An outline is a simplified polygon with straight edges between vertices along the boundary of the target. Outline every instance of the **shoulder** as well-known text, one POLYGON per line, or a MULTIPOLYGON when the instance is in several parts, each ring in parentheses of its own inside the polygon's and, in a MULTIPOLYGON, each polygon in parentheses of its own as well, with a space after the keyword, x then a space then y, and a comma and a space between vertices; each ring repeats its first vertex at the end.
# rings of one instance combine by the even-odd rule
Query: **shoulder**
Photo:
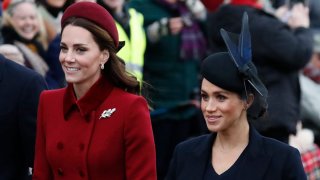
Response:
POLYGON ((40 95, 39 102, 39 110, 41 109, 42 112, 49 111, 54 112, 52 111, 56 112, 57 109, 63 109, 64 105, 63 99, 65 92, 65 88, 61 89, 46 90, 42 91, 40 95))
POLYGON ((133 103, 143 101, 141 102, 146 102, 145 98, 142 96, 130 93, 123 90, 119 88, 114 88, 113 93, 113 95, 111 95, 119 101, 117 102, 127 102, 122 104, 131 104, 133 103))
POLYGON ((199 150, 207 146, 212 143, 212 134, 205 134, 200 136, 191 138, 180 143, 176 146, 177 151, 182 151, 191 152, 195 150, 199 149, 199 150))
POLYGON ((201 164, 205 159, 209 158, 209 156, 212 144, 213 136, 212 134, 207 134, 209 135, 204 135, 192 138, 191 138, 180 143, 175 147, 172 157, 172 161, 179 162, 179 164, 184 164, 188 166, 190 165, 189 161, 190 162, 196 161, 201 164))
POLYGON ((267 137, 263 136, 262 135, 262 139, 263 141, 265 146, 271 148, 269 149, 273 149, 273 151, 289 151, 287 150, 292 151, 297 150, 297 149, 287 144, 272 138, 267 137))
POLYGON ((287 144, 272 138, 267 137, 263 136, 251 125, 250 126, 249 141, 249 145, 248 146, 250 150, 251 153, 256 156, 256 155, 268 157, 273 157, 271 158, 275 161, 281 162, 280 161, 285 162, 286 158, 294 156, 298 156, 299 161, 301 161, 300 159, 300 155, 299 151, 295 148, 287 144))
POLYGON ((283 161, 289 156, 297 156, 301 157, 299 151, 295 148, 287 144, 272 138, 266 137, 259 134, 254 127, 250 126, 250 139, 249 146, 251 150, 254 154, 259 154, 263 156, 273 157, 272 159, 279 161, 283 161))
POLYGON ((9 87, 16 88, 21 87, 19 88, 24 88, 29 86, 34 88, 35 89, 46 89, 47 87, 45 80, 41 75, 33 70, 30 69, 10 60, 5 58, 2 56, 0 56, 0 79, 2 79, 5 85, 9 87))
POLYGON ((60 88, 62 89, 58 89, 46 90, 42 91, 41 96, 40 94, 40 99, 45 99, 52 100, 60 98, 62 98, 66 91, 66 88, 60 88))
POLYGON ((306 179, 306 176, 302 162, 300 152, 295 148, 289 145, 279 141, 270 138, 264 137, 263 136, 264 149, 263 149, 265 153, 267 153, 270 158, 271 156, 271 162, 270 166, 272 170, 273 171, 269 173, 271 174, 278 174, 275 172, 281 170, 281 172, 283 179, 299 179, 303 180, 306 179))
MULTIPOLYGON (((261 25, 265 28, 273 28, 274 24, 274 23, 278 25, 277 26, 281 25, 282 26, 286 25, 283 23, 277 18, 274 15, 267 12, 263 10, 247 6, 242 6, 226 5, 222 5, 218 10, 217 12, 212 13, 211 12, 209 17, 213 18, 217 21, 221 20, 221 18, 224 18, 222 22, 226 21, 230 23, 235 23, 235 19, 239 19, 239 21, 242 17, 245 11, 248 15, 251 23, 250 24, 250 28, 255 27, 261 25), (229 18, 225 18, 223 17, 230 16, 229 18), (272 22, 272 26, 270 25, 272 22)), ((241 25, 241 21, 236 23, 241 25)))
POLYGON ((276 157, 277 161, 278 161, 285 160, 283 161, 298 159, 300 162, 300 155, 299 151, 295 148, 287 144, 274 139, 262 136, 263 144, 264 151, 269 155, 275 157, 276 157))
POLYGON ((141 21, 139 22, 142 23, 143 23, 143 18, 144 18, 142 14, 143 13, 138 12, 138 11, 134 9, 136 8, 129 8, 130 17, 132 18, 136 18, 141 21))
POLYGON ((5 72, 9 75, 15 74, 13 75, 16 75, 12 77, 16 77, 19 78, 23 77, 24 79, 27 78, 36 77, 40 77, 40 74, 28 68, 18 64, 14 62, 3 57, 1 57, 5 72))
POLYGON ((129 6, 128 10, 131 16, 132 15, 140 15, 142 14, 135 9, 136 8, 130 8, 129 6))

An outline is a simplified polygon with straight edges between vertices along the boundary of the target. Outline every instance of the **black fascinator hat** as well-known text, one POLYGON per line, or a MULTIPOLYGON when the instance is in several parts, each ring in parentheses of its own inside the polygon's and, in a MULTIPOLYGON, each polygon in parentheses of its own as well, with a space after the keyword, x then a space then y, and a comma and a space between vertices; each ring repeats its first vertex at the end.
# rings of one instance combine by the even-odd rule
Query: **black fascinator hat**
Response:
POLYGON ((201 68, 201 72, 202 76, 210 82, 222 88, 239 94, 246 97, 249 93, 253 93, 255 96, 255 100, 253 109, 258 112, 250 116, 256 117, 260 117, 266 111, 267 107, 267 100, 268 92, 266 88, 259 78, 256 68, 252 61, 251 38, 249 30, 248 19, 247 13, 244 13, 242 21, 242 27, 240 35, 228 32, 222 28, 220 31, 221 35, 226 45, 228 52, 222 52, 211 55, 206 58, 203 62, 201 68), (259 108, 256 108, 258 104, 259 108))

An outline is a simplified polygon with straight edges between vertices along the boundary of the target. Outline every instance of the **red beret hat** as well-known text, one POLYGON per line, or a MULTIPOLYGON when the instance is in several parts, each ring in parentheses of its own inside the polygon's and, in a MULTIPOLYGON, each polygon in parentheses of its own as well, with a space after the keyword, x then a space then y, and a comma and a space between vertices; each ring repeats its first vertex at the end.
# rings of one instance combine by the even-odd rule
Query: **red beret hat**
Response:
POLYGON ((63 26, 65 22, 65 21, 71 17, 77 17, 86 19, 95 23, 102 28, 108 32, 113 40, 116 47, 118 47, 119 41, 118 37, 118 33, 114 19, 106 9, 98 4, 93 2, 79 2, 71 5, 65 10, 61 20, 61 26, 63 26))

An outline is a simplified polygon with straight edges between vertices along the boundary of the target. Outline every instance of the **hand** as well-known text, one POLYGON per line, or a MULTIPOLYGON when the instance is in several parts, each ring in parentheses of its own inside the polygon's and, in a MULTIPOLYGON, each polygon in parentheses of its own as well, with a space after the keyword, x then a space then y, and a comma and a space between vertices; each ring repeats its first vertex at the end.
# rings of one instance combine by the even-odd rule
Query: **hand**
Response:
POLYGON ((185 2, 185 3, 187 7, 196 19, 203 20, 205 20, 207 15, 206 9, 202 2, 199 0, 181 0, 179 1, 185 2))
POLYGON ((168 21, 168 26, 171 34, 174 35, 179 34, 184 26, 184 25, 183 21, 181 17, 176 17, 174 18, 170 18, 168 21))
POLYGON ((149 40, 149 41, 154 43, 158 41, 162 37, 171 34, 175 35, 181 32, 182 28, 184 27, 184 23, 181 17, 177 17, 173 18, 162 18, 161 20, 157 21, 156 21, 148 26, 147 29, 146 33, 149 40))
POLYGON ((310 63, 316 68, 320 70, 320 53, 313 53, 310 63))
POLYGON ((287 23, 291 15, 291 13, 287 6, 283 5, 285 6, 282 6, 277 9, 276 10, 274 14, 275 16, 283 22, 287 23))
POLYGON ((299 27, 303 27, 308 28, 310 25, 309 12, 309 8, 304 6, 302 3, 297 3, 299 4, 295 4, 291 10, 291 15, 288 21, 288 25, 292 28, 294 29, 299 27))

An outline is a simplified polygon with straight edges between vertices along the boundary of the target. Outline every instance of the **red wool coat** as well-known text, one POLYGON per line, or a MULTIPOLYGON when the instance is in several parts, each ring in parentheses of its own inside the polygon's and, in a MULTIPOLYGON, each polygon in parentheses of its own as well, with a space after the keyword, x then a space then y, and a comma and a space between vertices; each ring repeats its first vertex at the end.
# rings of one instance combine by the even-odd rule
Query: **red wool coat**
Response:
POLYGON ((156 179, 156 161, 155 148, 149 112, 145 99, 139 96, 133 95, 115 87, 104 78, 100 78, 83 98, 76 100, 73 91, 72 84, 63 89, 45 91, 41 94, 38 112, 37 133, 36 141, 35 164, 33 178, 35 180, 67 179, 72 180, 82 179, 101 180, 152 180, 156 179), (102 115, 105 110, 108 111, 110 116, 102 115), (110 113, 113 108, 114 111, 110 113))

